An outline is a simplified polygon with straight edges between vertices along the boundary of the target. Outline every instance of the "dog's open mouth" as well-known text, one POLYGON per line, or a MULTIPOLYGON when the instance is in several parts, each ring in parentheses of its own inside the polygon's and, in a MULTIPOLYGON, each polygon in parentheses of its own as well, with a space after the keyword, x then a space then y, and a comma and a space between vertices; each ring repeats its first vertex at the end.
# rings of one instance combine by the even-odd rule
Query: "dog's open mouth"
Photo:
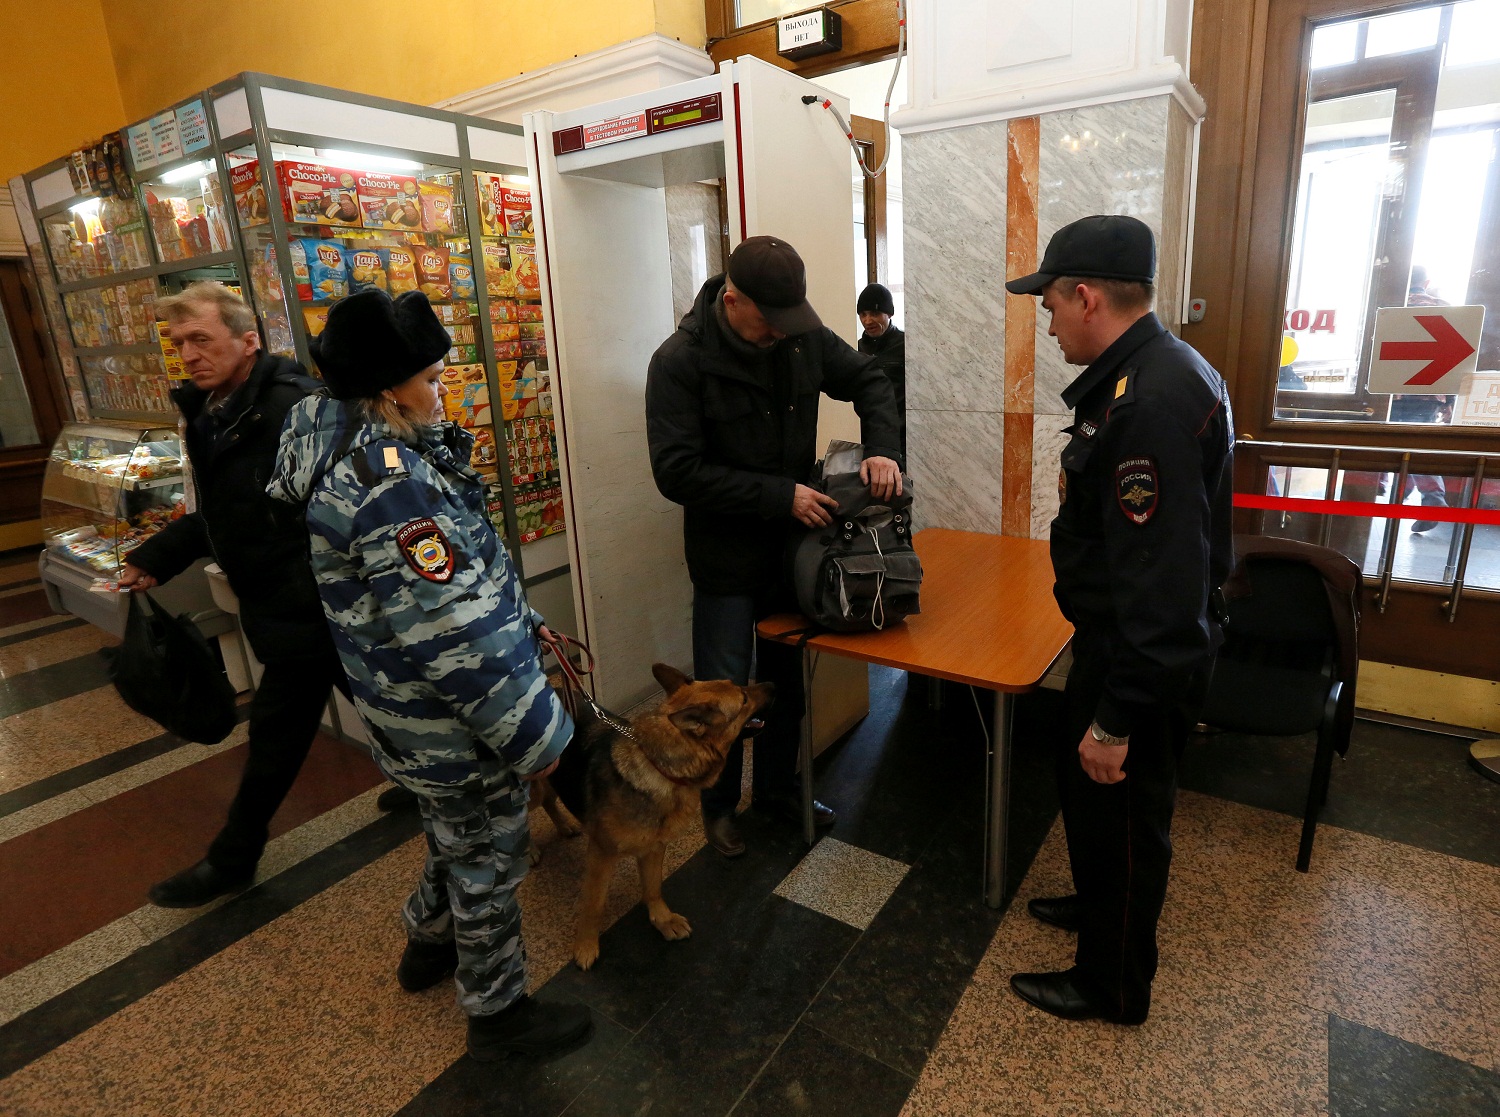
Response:
POLYGON ((764 728, 765 722, 763 718, 759 717, 753 717, 745 722, 743 728, 743 734, 746 735, 752 734, 764 728))

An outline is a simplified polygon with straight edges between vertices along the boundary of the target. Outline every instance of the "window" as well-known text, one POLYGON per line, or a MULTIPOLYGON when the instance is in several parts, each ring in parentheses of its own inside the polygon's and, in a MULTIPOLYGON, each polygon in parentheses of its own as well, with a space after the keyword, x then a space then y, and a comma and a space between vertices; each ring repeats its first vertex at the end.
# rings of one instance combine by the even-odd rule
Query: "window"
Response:
POLYGON ((1309 82, 1275 411, 1276 419, 1478 425, 1500 425, 1500 415, 1488 416, 1500 387, 1500 38, 1500 0, 1468 0, 1316 26, 1311 37, 1309 82), (1446 391, 1399 393, 1373 391, 1370 380, 1377 315, 1383 308, 1446 305, 1486 308, 1475 373, 1442 381, 1446 391))

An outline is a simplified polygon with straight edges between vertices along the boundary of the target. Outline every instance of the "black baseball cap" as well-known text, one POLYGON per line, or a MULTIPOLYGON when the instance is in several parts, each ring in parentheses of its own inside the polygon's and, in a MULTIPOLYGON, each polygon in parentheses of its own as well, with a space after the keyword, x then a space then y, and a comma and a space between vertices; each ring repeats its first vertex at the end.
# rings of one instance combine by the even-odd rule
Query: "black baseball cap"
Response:
POLYGON ((788 336, 804 334, 821 327, 822 322, 806 298, 806 275, 804 262, 794 248, 783 240, 769 236, 755 236, 742 241, 730 256, 727 273, 734 286, 757 306, 772 328, 788 336))
POLYGON ((1061 276, 1101 278, 1154 283, 1156 271, 1156 247, 1150 228, 1137 218, 1119 215, 1094 215, 1068 224, 1053 235, 1037 272, 1005 283, 1006 289, 1013 294, 1038 295, 1051 282, 1061 276))

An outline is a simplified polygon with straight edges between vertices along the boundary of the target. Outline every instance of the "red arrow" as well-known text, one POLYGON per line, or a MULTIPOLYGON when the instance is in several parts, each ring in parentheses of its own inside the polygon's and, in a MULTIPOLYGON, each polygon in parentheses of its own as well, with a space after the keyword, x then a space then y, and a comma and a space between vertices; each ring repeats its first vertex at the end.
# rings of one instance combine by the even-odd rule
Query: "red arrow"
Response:
POLYGON ((1412 386, 1431 385, 1475 352, 1475 347, 1468 342, 1442 314, 1414 315, 1414 320, 1426 330, 1433 340, 1429 342, 1383 342, 1380 348, 1380 359, 1393 361, 1412 360, 1424 360, 1430 362, 1406 383, 1412 386))

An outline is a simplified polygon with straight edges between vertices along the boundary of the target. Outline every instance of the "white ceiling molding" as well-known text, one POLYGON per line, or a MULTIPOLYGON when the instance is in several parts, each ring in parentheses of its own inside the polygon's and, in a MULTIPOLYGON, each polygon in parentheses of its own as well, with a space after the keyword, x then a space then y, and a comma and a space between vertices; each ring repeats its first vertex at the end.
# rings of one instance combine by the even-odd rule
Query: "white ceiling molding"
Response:
POLYGON ((651 34, 532 71, 440 102, 435 106, 464 114, 519 124, 525 112, 539 110, 562 112, 713 74, 717 69, 705 51, 658 34, 651 34))

